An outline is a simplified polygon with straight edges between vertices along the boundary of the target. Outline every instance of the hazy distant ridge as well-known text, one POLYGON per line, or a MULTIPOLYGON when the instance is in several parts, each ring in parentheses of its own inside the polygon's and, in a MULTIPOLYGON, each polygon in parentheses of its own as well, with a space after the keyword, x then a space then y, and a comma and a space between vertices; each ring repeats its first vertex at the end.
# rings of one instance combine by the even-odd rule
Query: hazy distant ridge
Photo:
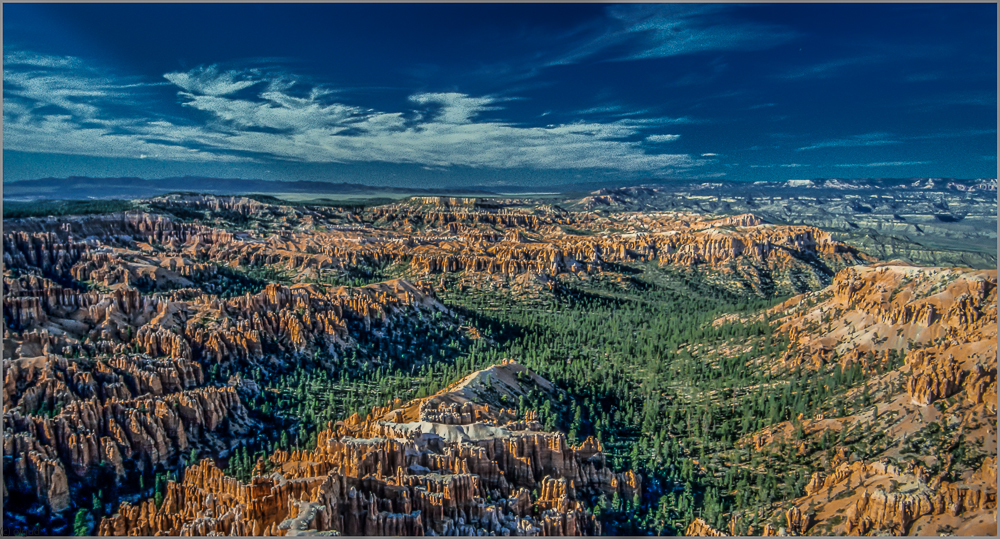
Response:
POLYGON ((226 195, 255 193, 262 194, 294 193, 299 194, 332 195, 449 194, 453 193, 489 195, 499 193, 522 193, 543 191, 556 193, 587 192, 601 189, 641 185, 649 185, 677 192, 691 191, 716 192, 734 196, 752 195, 763 190, 787 189, 794 190, 875 191, 899 189, 910 189, 944 191, 996 191, 996 179, 909 178, 857 179, 811 179, 756 182, 689 180, 649 180, 583 183, 547 186, 471 186, 464 188, 425 188, 385 187, 343 182, 299 181, 287 182, 256 179, 216 178, 187 176, 148 180, 134 177, 100 178, 74 176, 67 178, 46 178, 3 183, 3 195, 5 199, 76 199, 99 198, 140 198, 181 191, 226 195))
POLYGON ((152 180, 131 177, 113 178, 97 178, 72 176, 68 178, 47 178, 3 183, 3 198, 26 199, 134 198, 154 196, 170 192, 185 191, 226 195, 256 193, 262 194, 293 193, 325 195, 364 194, 368 195, 387 194, 421 194, 454 192, 471 193, 470 189, 431 189, 372 186, 342 182, 299 181, 287 182, 253 179, 193 177, 175 177, 152 180))

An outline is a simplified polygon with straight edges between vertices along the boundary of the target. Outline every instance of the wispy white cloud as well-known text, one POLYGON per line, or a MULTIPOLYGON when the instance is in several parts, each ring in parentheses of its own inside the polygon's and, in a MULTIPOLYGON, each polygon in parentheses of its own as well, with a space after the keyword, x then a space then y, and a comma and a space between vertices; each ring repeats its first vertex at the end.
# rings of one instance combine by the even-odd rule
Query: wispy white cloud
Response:
POLYGON ((878 132, 873 132, 841 138, 826 140, 810 145, 798 148, 797 151, 827 148, 854 147, 875 146, 893 144, 897 144, 901 142, 888 133, 878 132))
MULTIPOLYGON (((479 118, 484 111, 501 111, 505 98, 449 93, 414 93, 408 100, 418 111, 381 111, 339 102, 328 88, 301 88, 294 78, 247 71, 223 71, 211 65, 184 73, 169 73, 164 77, 176 86, 180 104, 202 116, 197 120, 150 116, 148 110, 165 110, 152 102, 131 111, 131 115, 112 114, 107 107, 118 104, 118 97, 132 94, 121 89, 134 82, 103 75, 104 85, 92 86, 92 76, 79 69, 67 69, 48 79, 5 68, 4 79, 17 81, 16 90, 4 91, 4 145, 6 149, 86 155, 188 161, 266 161, 275 159, 308 163, 355 163, 378 162, 438 167, 463 166, 484 168, 593 169, 644 172, 677 172, 706 164, 703 160, 684 154, 646 153, 646 131, 689 121, 683 118, 649 117, 624 117, 611 121, 585 121, 540 127, 479 118), (38 105, 45 95, 64 112, 55 113, 38 105)), ((653 135, 649 142, 663 142, 677 135, 653 135)))
POLYGON ((798 148, 797 151, 831 148, 878 146, 894 144, 899 144, 905 141, 922 140, 931 140, 951 138, 957 138, 996 134, 996 129, 959 129, 955 130, 940 131, 932 133, 919 135, 909 135, 901 136, 883 132, 876 132, 854 135, 846 137, 825 140, 813 144, 798 148))
POLYGON ((880 162, 866 163, 844 164, 838 164, 832 165, 836 167, 852 168, 859 167, 883 167, 906 166, 930 164, 933 161, 894 161, 892 162, 880 162))
POLYGON ((721 50, 763 50, 787 41, 799 35, 786 27, 726 19, 729 6, 698 4, 626 4, 607 7, 611 22, 603 32, 580 43, 571 50, 550 63, 552 65, 577 63, 603 52, 611 52, 615 60, 633 60, 674 56, 698 52, 721 50))
POLYGON ((419 93, 410 97, 410 101, 422 105, 437 104, 441 106, 441 110, 436 117, 437 121, 449 124, 463 124, 467 123, 480 112, 490 110, 497 110, 501 107, 489 106, 496 99, 487 97, 474 98, 460 93, 453 92, 449 93, 419 93))
POLYGON ((998 130, 994 129, 956 129, 940 131, 919 135, 914 135, 906 137, 907 140, 929 140, 971 137, 987 135, 996 135, 998 130))
MULTIPOLYGON (((11 99, 16 100, 12 105, 20 106, 19 112, 29 111, 49 106, 54 106, 81 117, 88 118, 94 117, 99 109, 95 106, 86 102, 99 98, 110 98, 109 89, 104 85, 90 83, 95 81, 69 79, 56 75, 36 73, 9 72, 5 69, 4 78, 5 92, 11 99)), ((7 99, 4 99, 4 107, 7 112, 7 99)))
POLYGON ((758 164, 750 165, 750 168, 799 168, 812 166, 810 164, 790 163, 788 164, 758 164))
POLYGON ((621 5, 611 9, 612 15, 626 23, 629 32, 644 34, 645 41, 652 45, 631 55, 629 59, 664 57, 703 51, 720 50, 759 50, 772 47, 794 37, 794 32, 775 26, 750 23, 711 24, 704 18, 717 16, 715 9, 709 9, 675 13, 671 9, 672 5, 657 5, 645 4, 627 10, 621 5))
POLYGON ((598 115, 604 117, 623 117, 647 115, 652 112, 647 109, 638 109, 633 107, 629 107, 623 104, 617 103, 596 106, 585 109, 574 111, 573 114, 579 116, 598 115))
POLYGON ((666 134, 664 135, 651 135, 645 138, 647 142, 655 143, 672 142, 677 140, 682 136, 678 134, 666 134))
POLYGON ((280 92, 269 91, 259 94, 260 100, 234 99, 223 96, 195 95, 184 92, 179 94, 186 99, 182 105, 210 113, 218 119, 231 123, 237 129, 256 127, 281 130, 293 130, 308 127, 337 126, 350 118, 362 113, 362 109, 335 103, 327 105, 320 104, 315 98, 305 99, 289 96, 280 92))
POLYGON ((933 110, 946 107, 961 106, 974 106, 991 107, 995 108, 997 105, 997 97, 996 93, 977 92, 957 92, 930 99, 913 99, 903 103, 909 106, 920 107, 925 110, 933 110))
POLYGON ((115 75, 106 70, 87 65, 78 58, 41 55, 26 51, 7 51, 4 56, 4 74, 3 127, 4 149, 31 152, 47 151, 57 153, 127 158, 139 158, 143 155, 153 158, 187 161, 230 161, 238 158, 205 151, 195 147, 186 147, 170 142, 181 130, 165 130, 147 117, 128 116, 124 111, 146 115, 147 107, 141 101, 147 88, 160 84, 115 75), (144 132, 166 131, 165 136, 142 136, 144 132), (114 107, 115 115, 107 112, 114 107))
POLYGON ((26 51, 15 50, 5 52, 3 58, 4 66, 27 66, 45 68, 58 68, 79 67, 82 65, 78 58, 67 56, 60 56, 43 54, 26 51))
POLYGON ((211 96, 222 96, 231 94, 260 82, 251 78, 252 72, 231 70, 220 73, 217 66, 213 65, 199 68, 186 72, 174 72, 163 75, 167 80, 190 93, 211 96))
POLYGON ((789 80, 830 78, 836 76, 842 76, 846 72, 859 67, 873 65, 890 60, 888 56, 882 55, 867 56, 843 58, 806 66, 790 69, 779 74, 778 78, 789 80))
POLYGON ((56 107, 77 116, 91 118, 97 114, 98 108, 91 103, 100 101, 125 100, 129 94, 119 85, 109 82, 107 74, 95 69, 83 67, 77 58, 48 56, 24 52, 12 51, 4 55, 4 98, 5 112, 8 100, 28 111, 48 107, 56 107))
POLYGON ((55 153, 134 159, 143 157, 177 161, 216 162, 249 161, 249 159, 200 150, 196 148, 172 144, 171 139, 177 139, 176 125, 167 128, 151 126, 147 131, 149 140, 141 134, 131 133, 118 134, 119 131, 127 131, 134 127, 112 122, 99 122, 95 127, 87 127, 69 115, 48 115, 29 121, 7 121, 6 109, 3 129, 4 139, 4 149, 29 152, 47 151, 55 153), (154 142, 156 132, 170 136, 161 138, 162 142, 154 142))

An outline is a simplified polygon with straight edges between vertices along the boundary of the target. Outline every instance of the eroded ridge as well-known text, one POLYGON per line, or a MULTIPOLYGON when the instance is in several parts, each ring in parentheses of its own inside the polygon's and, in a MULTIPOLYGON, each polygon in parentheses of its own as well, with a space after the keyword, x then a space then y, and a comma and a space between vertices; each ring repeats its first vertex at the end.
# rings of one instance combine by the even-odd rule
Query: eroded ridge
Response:
POLYGON ((137 506, 123 504, 116 515, 100 522, 100 535, 296 535, 334 532, 349 535, 599 535, 601 527, 587 508, 587 497, 599 494, 633 497, 641 488, 641 477, 631 471, 615 473, 607 466, 600 443, 591 438, 577 446, 569 446, 563 433, 545 433, 530 411, 518 419, 516 410, 489 405, 490 394, 524 394, 534 385, 553 391, 551 385, 515 362, 508 361, 473 374, 429 398, 386 406, 363 418, 357 415, 330 425, 319 433, 315 451, 275 451, 269 458, 276 471, 246 483, 227 477, 208 459, 188 469, 181 483, 168 483, 167 495, 159 509, 149 500, 137 506))
MULTIPOLYGON (((855 535, 877 533, 921 535, 946 528, 960 534, 990 534, 996 531, 997 271, 916 267, 905 263, 891 262, 843 269, 826 289, 795 297, 774 308, 770 313, 792 344, 774 369, 805 368, 819 373, 863 372, 864 384, 847 391, 842 399, 863 404, 854 414, 841 411, 777 423, 745 438, 742 443, 760 453, 788 444, 814 465, 803 495, 786 501, 781 516, 784 528, 769 523, 755 530, 764 535, 829 533, 855 535), (982 459, 972 467, 963 460, 974 454, 982 459), (823 456, 830 440, 841 440, 823 456)), ((688 535, 721 535, 755 533, 745 518, 735 514, 726 530, 714 529, 703 520, 694 520, 687 529, 688 535)))
POLYGON ((220 219, 239 218, 239 229, 224 230, 137 211, 104 216, 16 220, 8 222, 4 253, 8 268, 39 267, 43 272, 71 273, 74 278, 109 287, 124 286, 182 288, 213 277, 221 267, 286 269, 302 281, 347 273, 357 267, 405 266, 404 273, 413 278, 435 274, 462 273, 470 282, 566 275, 581 277, 611 269, 613 264, 648 261, 666 265, 712 268, 759 288, 772 281, 796 291, 826 285, 836 270, 871 259, 813 226, 774 226, 751 214, 720 218, 690 213, 665 212, 612 214, 574 213, 550 207, 523 207, 515 201, 495 200, 487 203, 474 199, 466 204, 437 199, 412 201, 353 212, 275 206, 240 197, 174 196, 148 200, 155 208, 197 210, 220 219))

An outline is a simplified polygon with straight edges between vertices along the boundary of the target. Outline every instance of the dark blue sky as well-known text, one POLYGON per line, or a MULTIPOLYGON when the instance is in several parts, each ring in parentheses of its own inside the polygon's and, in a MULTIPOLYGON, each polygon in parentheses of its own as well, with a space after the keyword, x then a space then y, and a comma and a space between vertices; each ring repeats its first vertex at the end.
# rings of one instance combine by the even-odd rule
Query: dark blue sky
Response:
POLYGON ((189 175, 287 180, 302 179, 425 186, 457 186, 468 183, 533 185, 655 178, 711 178, 753 180, 828 177, 996 177, 996 4, 652 4, 468 4, 242 4, 4 4, 4 181, 66 175, 159 177, 189 175))

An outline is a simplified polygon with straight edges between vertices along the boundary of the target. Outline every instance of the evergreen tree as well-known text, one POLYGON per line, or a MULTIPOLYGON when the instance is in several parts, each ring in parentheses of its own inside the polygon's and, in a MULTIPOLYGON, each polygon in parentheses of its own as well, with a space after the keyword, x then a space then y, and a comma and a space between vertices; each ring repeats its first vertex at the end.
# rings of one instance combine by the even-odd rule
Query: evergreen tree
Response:
POLYGON ((90 527, 88 523, 88 511, 84 508, 80 508, 77 512, 75 516, 73 530, 74 536, 90 536, 90 527))
POLYGON ((667 496, 660 496, 659 505, 654 521, 654 525, 657 536, 660 536, 662 531, 666 527, 669 520, 669 510, 670 504, 667 496))

